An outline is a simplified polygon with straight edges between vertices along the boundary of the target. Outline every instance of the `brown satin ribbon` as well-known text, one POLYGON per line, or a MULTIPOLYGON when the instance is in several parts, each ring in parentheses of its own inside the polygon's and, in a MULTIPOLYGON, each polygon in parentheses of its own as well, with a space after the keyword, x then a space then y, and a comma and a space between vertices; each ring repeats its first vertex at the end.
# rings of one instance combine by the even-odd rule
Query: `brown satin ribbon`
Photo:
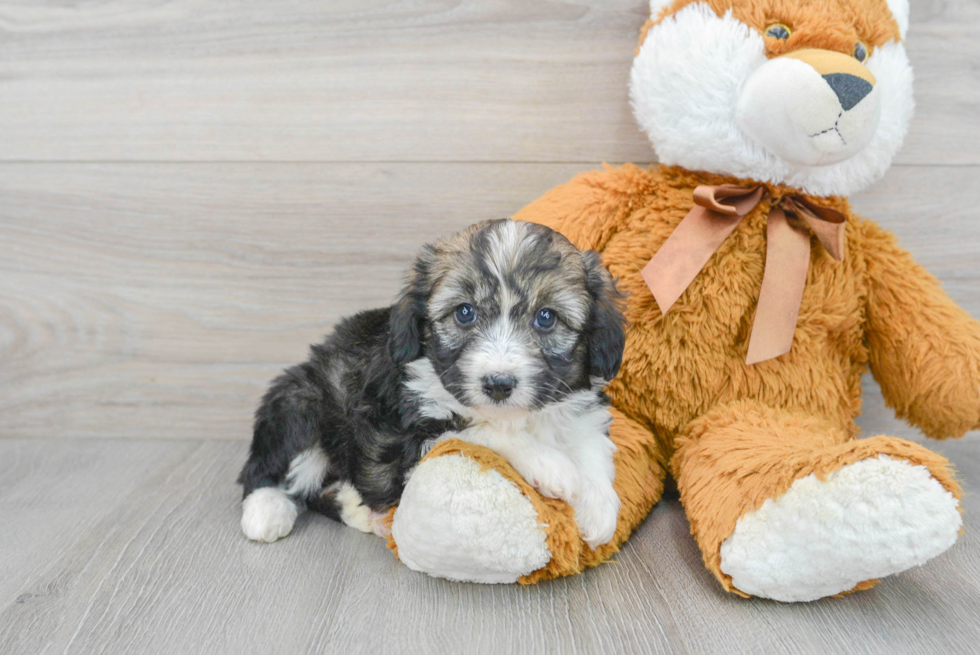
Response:
MULTIPOLYGON (((818 205, 798 195, 784 197, 772 205, 767 223, 767 251, 762 285, 749 343, 746 363, 750 365, 786 354, 791 348, 809 264, 810 248, 809 228, 835 260, 843 261, 845 215, 834 209, 818 205)), ((641 272, 664 316, 698 274, 713 254, 739 223, 762 199, 766 187, 711 186, 703 185, 694 190, 695 205, 641 272)))

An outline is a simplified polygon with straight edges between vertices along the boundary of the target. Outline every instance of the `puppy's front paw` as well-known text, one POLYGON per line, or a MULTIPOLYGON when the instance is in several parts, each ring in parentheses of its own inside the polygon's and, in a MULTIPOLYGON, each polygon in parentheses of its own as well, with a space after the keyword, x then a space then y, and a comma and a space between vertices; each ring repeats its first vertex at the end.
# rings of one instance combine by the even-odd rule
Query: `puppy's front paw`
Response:
POLYGON ((515 467, 530 485, 544 496, 563 500, 572 503, 580 498, 582 485, 580 473, 571 461, 559 453, 548 455, 537 454, 515 463, 515 467))
POLYGON ((241 526, 244 533, 250 540, 270 543, 288 535, 292 529, 298 514, 297 505, 284 493, 275 487, 265 487, 254 490, 243 502, 241 526))
POLYGON ((586 483, 583 488, 581 497, 578 502, 572 503, 575 513, 575 519, 585 542, 593 549, 611 541, 615 534, 617 525, 620 506, 620 501, 611 484, 606 487, 599 487, 593 483, 586 483))

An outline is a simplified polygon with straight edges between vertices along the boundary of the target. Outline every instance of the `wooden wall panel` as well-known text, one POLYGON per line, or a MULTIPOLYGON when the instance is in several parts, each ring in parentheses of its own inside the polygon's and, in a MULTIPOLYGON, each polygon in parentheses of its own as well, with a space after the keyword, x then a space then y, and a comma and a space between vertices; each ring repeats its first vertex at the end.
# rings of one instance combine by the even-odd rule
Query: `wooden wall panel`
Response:
MULTIPOLYGON (((415 250, 426 241, 480 219, 504 216, 591 164, 4 164, 0 170, 0 318, 0 436, 157 437, 247 439, 251 411, 269 379, 284 366, 304 358, 308 343, 318 339, 340 316, 392 302, 415 250)), ((980 272, 976 266, 980 224, 974 219, 976 168, 896 167, 883 182, 854 200, 857 208, 899 233, 906 247, 946 283, 948 291, 974 315, 980 316, 980 272)))
MULTIPOLYGON (((123 0, 71 3, 0 0, 0 159, 11 161, 63 160, 188 161, 526 161, 545 162, 646 161, 654 157, 628 108, 627 78, 638 31, 648 13, 646 0, 535 1, 355 0, 309 1, 123 0)), ((973 26, 980 20, 980 5, 966 0, 915 0, 907 47, 917 74, 917 116, 899 162, 914 164, 980 164, 980 79, 973 26)))

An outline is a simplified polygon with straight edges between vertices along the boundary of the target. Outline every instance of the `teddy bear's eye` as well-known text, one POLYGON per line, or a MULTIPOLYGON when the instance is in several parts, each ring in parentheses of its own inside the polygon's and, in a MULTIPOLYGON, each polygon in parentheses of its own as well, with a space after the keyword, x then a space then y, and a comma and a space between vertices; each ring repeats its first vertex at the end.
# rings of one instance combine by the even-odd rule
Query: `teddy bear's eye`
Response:
POLYGON ((781 40, 785 40, 789 38, 792 32, 788 26, 780 23, 770 25, 765 31, 766 36, 781 40))
POLYGON ((868 51, 867 47, 864 43, 859 41, 855 45, 853 55, 858 61, 863 62, 867 59, 868 55, 868 51))

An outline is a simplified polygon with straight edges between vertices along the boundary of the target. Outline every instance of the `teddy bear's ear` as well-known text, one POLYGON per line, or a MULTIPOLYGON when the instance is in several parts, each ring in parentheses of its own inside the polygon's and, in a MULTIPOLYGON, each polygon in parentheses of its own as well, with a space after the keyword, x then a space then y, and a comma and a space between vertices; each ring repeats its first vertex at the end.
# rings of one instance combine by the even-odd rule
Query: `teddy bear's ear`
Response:
MULTIPOLYGON (((909 0, 886 0, 888 7, 897 23, 899 28, 900 37, 904 40, 906 37, 907 31, 909 24, 909 0)), ((652 1, 657 3, 657 0, 652 1)))
POLYGON ((391 308, 388 343, 389 352, 396 365, 404 365, 422 356, 422 339, 426 314, 426 301, 430 290, 429 277, 430 262, 433 251, 432 246, 426 246, 415 262, 408 283, 391 308))
POLYGON ((583 252, 587 281, 587 285, 592 301, 586 332, 589 352, 589 374, 608 381, 615 377, 621 365, 625 343, 625 320, 621 310, 622 296, 616 288, 614 280, 601 261, 599 254, 593 251, 583 252))
POLYGON ((650 0, 650 17, 656 20, 663 9, 673 4, 675 0, 650 0))

